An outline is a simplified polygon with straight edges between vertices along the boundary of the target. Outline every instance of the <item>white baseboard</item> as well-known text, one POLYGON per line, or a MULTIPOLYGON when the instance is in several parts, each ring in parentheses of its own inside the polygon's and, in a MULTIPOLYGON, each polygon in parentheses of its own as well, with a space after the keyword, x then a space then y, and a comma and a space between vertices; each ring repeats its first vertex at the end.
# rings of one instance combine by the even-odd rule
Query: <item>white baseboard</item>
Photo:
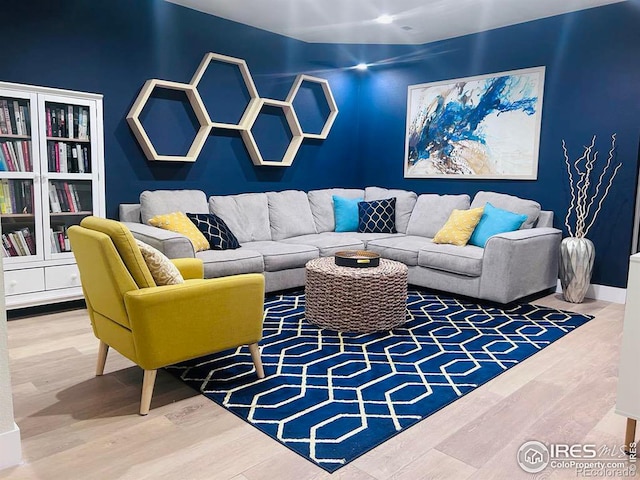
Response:
POLYGON ((17 465, 21 462, 21 444, 19 427, 14 422, 14 429, 4 433, 0 434, 0 470, 17 465))
MULTIPOLYGON (((586 294, 586 298, 607 301, 614 303, 624 304, 626 301, 626 289, 624 288, 613 287, 595 284, 591 284, 586 294)), ((562 292, 560 281, 558 280, 556 291, 558 293, 562 292)))

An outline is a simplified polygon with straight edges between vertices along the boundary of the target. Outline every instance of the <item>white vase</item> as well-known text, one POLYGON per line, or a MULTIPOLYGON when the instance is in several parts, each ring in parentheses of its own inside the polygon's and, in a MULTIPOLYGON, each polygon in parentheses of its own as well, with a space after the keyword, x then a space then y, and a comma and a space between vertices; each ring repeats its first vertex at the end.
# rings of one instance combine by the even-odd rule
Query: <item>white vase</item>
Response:
POLYGON ((569 302, 576 303, 582 303, 590 285, 595 255, 595 249, 593 244, 588 238, 569 237, 563 239, 561 243, 560 254, 560 280, 564 299, 569 302))

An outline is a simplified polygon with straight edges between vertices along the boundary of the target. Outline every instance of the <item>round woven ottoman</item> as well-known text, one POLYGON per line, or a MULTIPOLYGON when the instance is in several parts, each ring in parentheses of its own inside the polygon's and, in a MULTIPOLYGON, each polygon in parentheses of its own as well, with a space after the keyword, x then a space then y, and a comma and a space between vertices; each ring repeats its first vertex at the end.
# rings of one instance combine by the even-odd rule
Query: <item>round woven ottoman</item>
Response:
POLYGON ((329 329, 350 332, 367 333, 377 331, 388 330, 405 322, 406 318, 407 278, 408 267, 402 263, 380 258, 380 265, 372 268, 354 268, 335 265, 334 257, 324 257, 309 261, 306 265, 306 276, 305 293, 306 301, 305 312, 306 318, 310 323, 329 329))

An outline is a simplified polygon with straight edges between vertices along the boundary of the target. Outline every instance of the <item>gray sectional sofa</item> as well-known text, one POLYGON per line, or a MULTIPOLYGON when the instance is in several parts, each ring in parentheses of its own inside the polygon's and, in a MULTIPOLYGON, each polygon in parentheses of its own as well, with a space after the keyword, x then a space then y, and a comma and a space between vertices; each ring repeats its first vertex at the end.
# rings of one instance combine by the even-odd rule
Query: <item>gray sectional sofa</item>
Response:
POLYGON ((364 189, 333 188, 306 192, 293 190, 206 197, 205 192, 194 190, 170 190, 146 191, 141 194, 139 204, 120 204, 120 220, 127 225, 135 237, 157 248, 170 258, 197 257, 203 259, 206 278, 245 273, 264 273, 268 292, 304 286, 306 262, 319 256, 331 256, 337 251, 349 249, 367 249, 378 253, 383 257, 405 263, 409 268, 409 283, 415 285, 504 304, 556 286, 561 231, 553 227, 553 213, 541 210, 539 203, 500 193, 480 192, 471 200, 468 195, 417 194, 410 191, 368 187, 364 189), (520 230, 491 236, 484 248, 468 245, 463 247, 433 243, 432 238, 445 223, 453 209, 465 209, 483 206, 487 201, 499 208, 527 215, 527 219, 520 230), (214 213, 224 220, 241 244, 241 248, 233 250, 209 250, 195 253, 191 242, 183 235, 151 226, 146 223, 153 216, 175 211, 190 213, 214 213), (396 197, 396 234, 336 232, 332 195, 369 201, 396 197))

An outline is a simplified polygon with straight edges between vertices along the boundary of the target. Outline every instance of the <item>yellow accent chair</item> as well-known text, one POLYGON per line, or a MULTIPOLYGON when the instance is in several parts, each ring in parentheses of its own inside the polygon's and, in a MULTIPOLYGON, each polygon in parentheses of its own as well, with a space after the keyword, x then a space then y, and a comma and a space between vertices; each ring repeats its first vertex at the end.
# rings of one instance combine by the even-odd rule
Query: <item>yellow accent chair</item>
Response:
POLYGON ((103 374, 109 346, 113 348, 144 369, 140 414, 145 415, 149 412, 156 373, 158 368, 238 346, 248 344, 258 378, 263 378, 264 374, 257 342, 261 339, 264 301, 264 277, 259 274, 247 274, 204 280, 202 261, 194 258, 173 260, 186 282, 175 285, 157 286, 130 231, 121 222, 91 216, 83 219, 80 225, 69 227, 68 234, 80 273, 82 286, 94 334, 100 341, 96 375, 103 374))

